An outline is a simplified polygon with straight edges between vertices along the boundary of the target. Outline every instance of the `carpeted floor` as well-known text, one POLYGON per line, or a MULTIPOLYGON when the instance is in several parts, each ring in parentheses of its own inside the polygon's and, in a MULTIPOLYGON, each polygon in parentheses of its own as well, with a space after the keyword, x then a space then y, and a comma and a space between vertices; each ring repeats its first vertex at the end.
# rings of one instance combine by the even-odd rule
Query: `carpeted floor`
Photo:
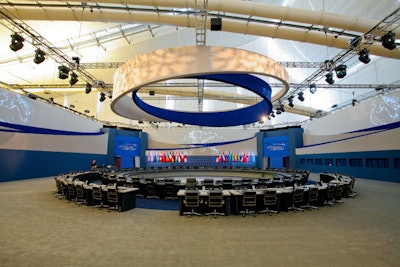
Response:
POLYGON ((254 217, 228 216, 215 219, 211 217, 180 217, 177 211, 148 209, 140 208, 121 213, 95 209, 85 206, 80 206, 55 198, 51 192, 56 188, 53 177, 29 180, 0 183, 0 266, 190 266, 369 266, 398 266, 400 261, 400 184, 357 179, 356 190, 359 196, 354 199, 344 199, 345 203, 338 206, 321 208, 320 210, 294 213, 281 213, 273 216, 261 215, 254 217))

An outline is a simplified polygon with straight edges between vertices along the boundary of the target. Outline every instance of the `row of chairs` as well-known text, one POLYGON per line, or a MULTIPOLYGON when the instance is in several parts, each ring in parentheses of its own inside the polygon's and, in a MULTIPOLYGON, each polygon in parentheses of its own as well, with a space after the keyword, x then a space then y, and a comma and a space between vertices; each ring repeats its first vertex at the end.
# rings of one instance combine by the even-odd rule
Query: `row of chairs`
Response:
MULTIPOLYGON (((239 213, 244 216, 249 215, 255 216, 258 213, 268 213, 270 216, 279 212, 277 209, 278 201, 278 196, 275 190, 265 190, 263 197, 263 209, 257 211, 257 191, 253 190, 243 190, 242 209, 239 213)), ((311 187, 306 191, 301 186, 293 190, 291 205, 287 209, 295 212, 307 210, 319 209, 319 189, 316 187, 311 187)), ((329 185, 325 192, 324 201, 323 205, 334 206, 332 205, 343 203, 341 199, 343 189, 343 185, 329 185)), ((186 207, 190 207, 192 211, 184 212, 184 215, 203 215, 195 210, 200 207, 200 199, 198 190, 186 190, 184 203, 186 207)), ((221 215, 225 215, 216 211, 224 205, 224 200, 222 195, 222 191, 218 190, 209 190, 208 207, 214 211, 206 214, 207 215, 213 214, 214 216, 221 215)))
MULTIPOLYGON (((206 203, 211 211, 204 214, 207 215, 212 215, 216 218, 218 216, 225 216, 225 212, 220 212, 220 209, 224 206, 225 202, 223 196, 223 192, 220 190, 210 190, 208 196, 206 199, 206 203)), ((198 190, 185 190, 185 196, 184 203, 186 207, 192 209, 189 211, 183 212, 183 215, 187 215, 189 218, 193 215, 200 216, 203 214, 195 210, 200 208, 201 201, 200 196, 198 190)))
POLYGON ((73 202, 79 206, 83 204, 88 205, 88 199, 92 199, 90 205, 94 208, 108 208, 109 211, 113 210, 119 210, 118 201, 118 193, 117 189, 116 184, 111 186, 107 186, 106 200, 102 188, 100 185, 91 185, 91 192, 85 189, 85 183, 87 186, 87 182, 83 183, 81 182, 75 183, 72 181, 62 181, 56 178, 56 197, 60 199, 64 198, 69 201, 67 203, 73 202), (91 198, 88 197, 88 191, 91 195, 91 198))

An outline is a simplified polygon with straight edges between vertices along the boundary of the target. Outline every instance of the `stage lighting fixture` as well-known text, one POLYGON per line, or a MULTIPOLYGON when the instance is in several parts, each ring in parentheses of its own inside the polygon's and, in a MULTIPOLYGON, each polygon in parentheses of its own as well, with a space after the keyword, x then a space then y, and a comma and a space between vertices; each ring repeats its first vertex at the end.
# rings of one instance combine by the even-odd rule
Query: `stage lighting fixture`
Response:
POLYGON ((91 92, 92 86, 91 84, 87 83, 86 84, 85 93, 88 94, 91 92))
POLYGON ((365 48, 361 50, 358 55, 359 55, 359 60, 365 64, 369 63, 370 61, 369 54, 369 50, 366 48, 365 48))
POLYGON ((345 77, 347 73, 346 72, 347 66, 343 64, 340 65, 335 68, 335 70, 337 78, 341 78, 345 77))
POLYGON ((288 99, 288 105, 293 108, 294 107, 293 100, 293 96, 290 96, 288 99))
POLYGON ((278 115, 282 113, 280 109, 280 107, 279 107, 277 108, 276 109, 276 114, 278 115))
POLYGON ((304 100, 304 96, 303 92, 299 92, 298 94, 298 98, 300 101, 304 101, 305 99, 304 100))
POLYGON ((270 114, 270 117, 275 118, 275 114, 273 110, 272 110, 270 114))
POLYGON ((58 67, 59 71, 59 79, 67 79, 69 75, 69 71, 70 71, 68 67, 64 66, 60 66, 58 67))
POLYGON ((40 49, 36 49, 35 52, 34 63, 38 64, 42 63, 45 59, 45 55, 47 55, 40 49))
POLYGON ((393 50, 396 48, 395 38, 396 34, 390 31, 381 37, 382 45, 382 46, 386 48, 386 49, 393 50))
POLYGON ((329 84, 333 84, 335 81, 333 79, 333 74, 330 72, 326 74, 325 77, 326 77, 325 81, 329 84))
POLYGON ((310 88, 310 93, 313 94, 316 92, 317 88, 315 84, 310 84, 309 90, 310 88))
POLYGON ((102 102, 106 99, 105 95, 102 91, 100 94, 100 98, 99 101, 102 102))
POLYGON ((80 63, 80 58, 78 57, 72 57, 72 61, 73 59, 78 66, 80 63))
POLYGON ((70 76, 70 80, 69 82, 71 86, 77 83, 78 81, 78 75, 76 73, 72 72, 71 72, 70 76))
POLYGON ((283 104, 281 102, 279 109, 280 107, 281 112, 285 112, 285 108, 283 104))
POLYGON ((24 39, 22 36, 16 33, 15 33, 11 35, 11 42, 10 46, 9 46, 11 50, 16 51, 20 50, 24 45, 23 43, 24 39))

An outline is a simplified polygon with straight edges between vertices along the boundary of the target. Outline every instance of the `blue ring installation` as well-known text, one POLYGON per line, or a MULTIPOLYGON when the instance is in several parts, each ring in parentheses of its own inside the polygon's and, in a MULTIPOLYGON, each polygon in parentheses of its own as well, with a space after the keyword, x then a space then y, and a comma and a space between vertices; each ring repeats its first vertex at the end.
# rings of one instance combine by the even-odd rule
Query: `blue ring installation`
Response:
POLYGON ((165 120, 194 125, 216 127, 224 127, 242 125, 252 123, 259 121, 262 117, 270 114, 272 110, 271 96, 272 90, 269 84, 263 80, 250 74, 233 73, 224 73, 222 74, 211 74, 192 76, 183 78, 190 78, 212 80, 226 83, 241 87, 253 92, 260 96, 263 100, 254 105, 244 108, 229 111, 211 112, 187 112, 164 109, 150 105, 141 100, 137 94, 138 89, 132 92, 132 99, 137 106, 144 111, 154 116, 161 118, 165 120))

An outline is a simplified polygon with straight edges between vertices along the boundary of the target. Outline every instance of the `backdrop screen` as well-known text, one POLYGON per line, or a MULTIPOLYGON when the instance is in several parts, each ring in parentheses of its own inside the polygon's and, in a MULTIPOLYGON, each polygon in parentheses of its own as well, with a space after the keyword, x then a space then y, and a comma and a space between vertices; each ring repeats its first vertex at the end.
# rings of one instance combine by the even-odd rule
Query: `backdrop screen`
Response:
POLYGON ((288 136, 281 136, 277 137, 270 137, 264 138, 264 143, 263 148, 264 146, 264 156, 275 157, 284 157, 289 156, 289 143, 288 136))

